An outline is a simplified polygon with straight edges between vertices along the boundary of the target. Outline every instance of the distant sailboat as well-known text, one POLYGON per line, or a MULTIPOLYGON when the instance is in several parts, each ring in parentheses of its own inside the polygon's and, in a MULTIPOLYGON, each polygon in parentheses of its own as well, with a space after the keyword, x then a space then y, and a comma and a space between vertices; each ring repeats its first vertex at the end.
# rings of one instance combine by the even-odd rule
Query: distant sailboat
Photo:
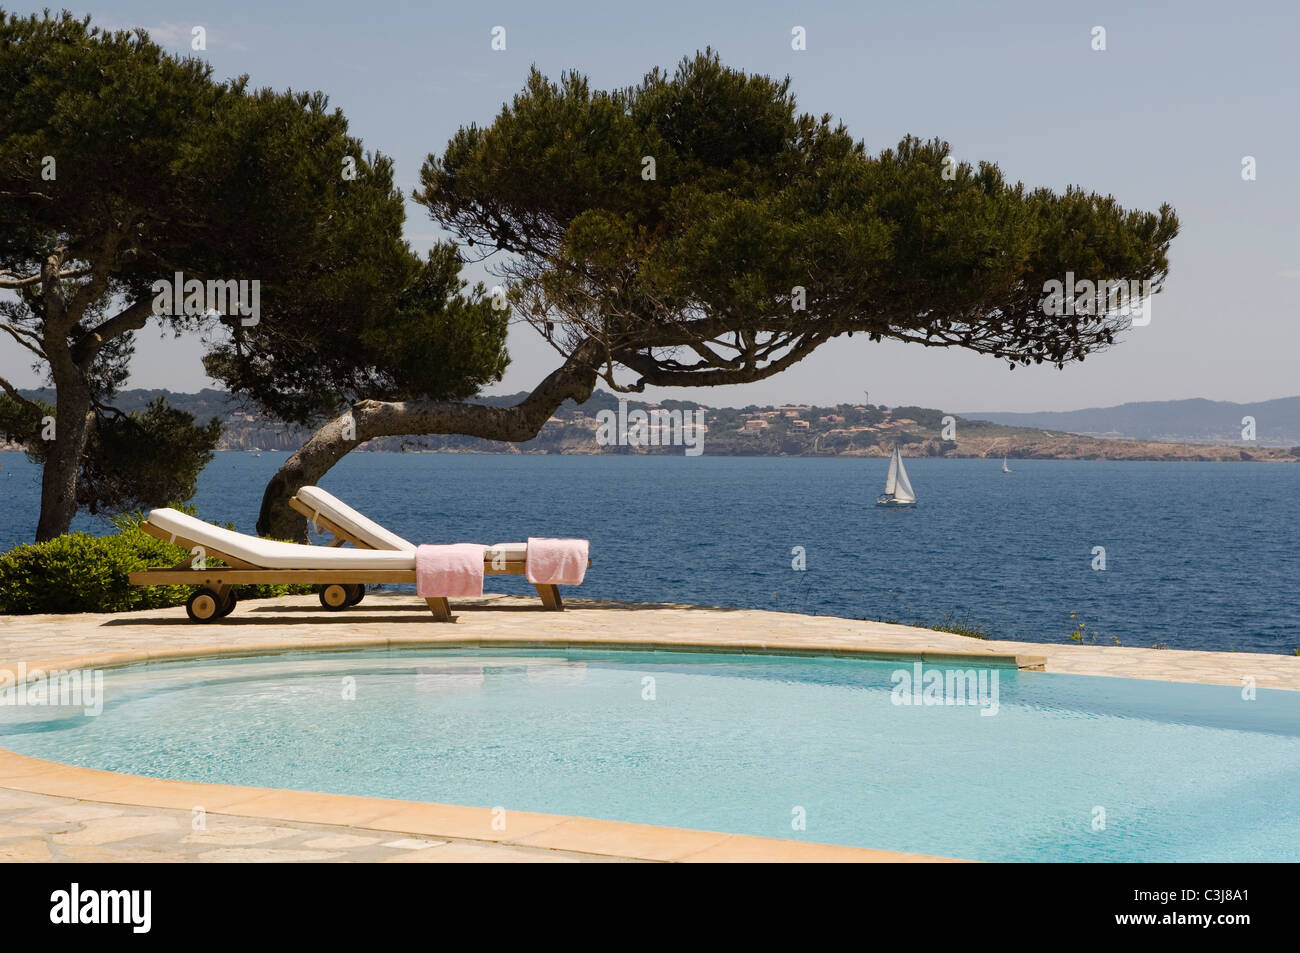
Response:
POLYGON ((1005 454, 1002 465, 1002 472, 1007 473, 1014 472, 1007 466, 1007 459, 1005 454))
POLYGON ((906 472, 898 447, 896 446, 891 457, 885 490, 884 494, 877 499, 877 505, 892 506, 914 506, 917 501, 906 472))

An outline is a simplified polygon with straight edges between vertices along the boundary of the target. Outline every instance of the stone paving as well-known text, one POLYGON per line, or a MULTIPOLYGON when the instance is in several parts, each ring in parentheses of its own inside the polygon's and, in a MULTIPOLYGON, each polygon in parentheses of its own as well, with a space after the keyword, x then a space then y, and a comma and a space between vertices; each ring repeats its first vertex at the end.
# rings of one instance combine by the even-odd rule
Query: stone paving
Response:
MULTIPOLYGON (((567 600, 565 613, 541 612, 535 600, 497 595, 455 604, 456 624, 436 624, 423 603, 410 595, 371 592, 360 606, 338 613, 324 611, 313 596, 241 603, 230 618, 204 624, 190 623, 180 608, 115 615, 11 616, 0 618, 0 666, 108 665, 146 658, 171 658, 222 653, 353 646, 454 645, 574 647, 592 645, 680 648, 705 645, 720 651, 828 652, 874 656, 897 654, 1074 674, 1239 685, 1248 677, 1259 687, 1300 690, 1300 657, 982 640, 900 625, 762 611, 567 600)), ((49 771, 16 768, 0 778, 0 861, 321 861, 408 862, 663 859, 811 859, 821 850, 825 859, 922 859, 901 855, 783 842, 543 816, 527 844, 421 834, 390 823, 391 831, 240 815, 235 808, 205 815, 206 830, 196 830, 189 810, 90 799, 27 792, 52 789, 42 777, 81 769, 51 767, 49 771)))
POLYGON ((400 863, 500 862, 617 862, 620 858, 556 850, 360 830, 334 825, 313 825, 213 814, 203 816, 199 825, 191 812, 100 803, 0 789, 0 862, 377 862, 400 863))

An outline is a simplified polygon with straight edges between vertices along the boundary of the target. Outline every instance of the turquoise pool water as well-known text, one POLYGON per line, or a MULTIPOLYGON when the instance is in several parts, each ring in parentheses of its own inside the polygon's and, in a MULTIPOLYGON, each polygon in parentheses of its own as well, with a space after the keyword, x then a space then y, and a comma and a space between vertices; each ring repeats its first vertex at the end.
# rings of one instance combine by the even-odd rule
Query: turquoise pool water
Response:
POLYGON ((1249 702, 1238 688, 988 670, 968 685, 955 679, 939 699, 967 704, 900 704, 915 670, 910 663, 650 652, 448 650, 287 655, 142 666, 105 672, 103 714, 89 718, 78 708, 0 706, 0 746, 41 758, 148 776, 497 807, 890 849, 989 861, 1300 861, 1300 693, 1262 690, 1249 702))

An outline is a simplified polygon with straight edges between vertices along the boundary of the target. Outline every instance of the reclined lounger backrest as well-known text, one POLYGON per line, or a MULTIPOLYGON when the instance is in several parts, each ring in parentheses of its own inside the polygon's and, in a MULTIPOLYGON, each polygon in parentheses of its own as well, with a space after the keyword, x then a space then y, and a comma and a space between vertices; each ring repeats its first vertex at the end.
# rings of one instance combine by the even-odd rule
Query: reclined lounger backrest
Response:
POLYGON ((413 552, 416 546, 360 513, 319 487, 313 486, 304 486, 297 491, 296 495, 298 499, 363 542, 377 550, 393 550, 413 552))
MULTIPOLYGON (((415 545, 360 513, 326 491, 316 486, 305 486, 297 490, 296 497, 323 517, 331 521, 353 536, 377 550, 391 550, 412 553, 417 549, 415 545)), ((524 561, 526 554, 526 543, 499 543, 489 547, 487 558, 491 560, 501 558, 512 564, 524 561)))

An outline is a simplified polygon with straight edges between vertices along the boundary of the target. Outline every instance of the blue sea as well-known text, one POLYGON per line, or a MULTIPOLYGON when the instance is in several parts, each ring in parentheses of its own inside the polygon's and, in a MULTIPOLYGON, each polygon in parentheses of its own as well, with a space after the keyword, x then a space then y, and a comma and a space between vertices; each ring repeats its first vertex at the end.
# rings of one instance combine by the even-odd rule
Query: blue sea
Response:
MULTIPOLYGON (((907 510, 876 507, 888 467, 885 459, 403 454, 351 453, 322 480, 323 487, 414 542, 503 542, 544 535, 589 537, 594 564, 580 594, 595 598, 742 607, 924 624, 957 620, 982 628, 993 638, 1065 643, 1081 622, 1087 639, 1098 644, 1290 654, 1300 647, 1300 467, 1283 464, 1066 461, 1011 461, 1014 473, 1002 474, 1000 460, 913 459, 906 464, 920 504, 907 510), (806 569, 793 568, 801 552, 806 569)), ((202 473, 195 502, 200 517, 252 533, 263 488, 286 454, 223 452, 202 473)), ((0 549, 32 539, 39 506, 39 472, 21 453, 0 453, 0 549)), ((532 592, 521 578, 491 579, 494 591, 532 592)), ((107 533, 103 520, 82 515, 74 528, 107 533)))

